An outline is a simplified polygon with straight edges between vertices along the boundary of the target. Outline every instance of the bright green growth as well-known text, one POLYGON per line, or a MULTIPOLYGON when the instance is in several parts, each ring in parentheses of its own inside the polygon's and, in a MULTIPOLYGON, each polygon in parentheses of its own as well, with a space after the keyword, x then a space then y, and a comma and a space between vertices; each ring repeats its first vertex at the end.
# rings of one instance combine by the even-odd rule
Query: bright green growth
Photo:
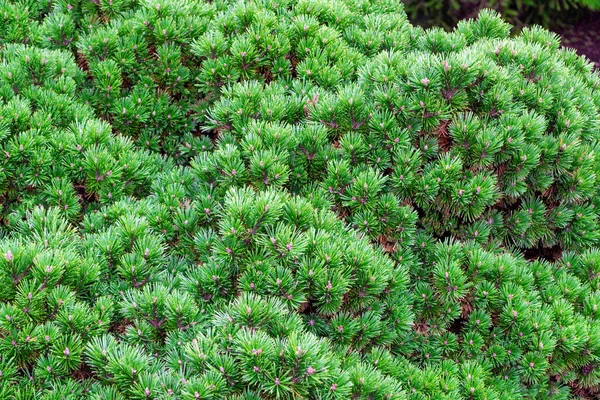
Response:
POLYGON ((468 399, 571 398, 579 393, 594 393, 600 382, 600 262, 599 191, 600 78, 586 61, 559 47, 558 37, 535 27, 510 40, 510 26, 487 10, 450 33, 411 27, 399 3, 392 1, 205 2, 101 1, 0 3, 0 201, 0 397, 10 399, 468 399))

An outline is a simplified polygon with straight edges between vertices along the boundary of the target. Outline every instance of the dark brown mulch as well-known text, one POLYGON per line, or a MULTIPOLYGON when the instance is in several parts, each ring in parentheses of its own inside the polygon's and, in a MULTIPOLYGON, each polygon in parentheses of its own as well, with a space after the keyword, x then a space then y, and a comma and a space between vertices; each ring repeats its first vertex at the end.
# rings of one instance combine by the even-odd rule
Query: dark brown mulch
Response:
POLYGON ((570 26, 552 29, 562 36, 562 44, 566 47, 571 47, 576 49, 579 54, 584 55, 594 63, 597 69, 600 69, 600 12, 590 12, 589 15, 582 18, 570 26))

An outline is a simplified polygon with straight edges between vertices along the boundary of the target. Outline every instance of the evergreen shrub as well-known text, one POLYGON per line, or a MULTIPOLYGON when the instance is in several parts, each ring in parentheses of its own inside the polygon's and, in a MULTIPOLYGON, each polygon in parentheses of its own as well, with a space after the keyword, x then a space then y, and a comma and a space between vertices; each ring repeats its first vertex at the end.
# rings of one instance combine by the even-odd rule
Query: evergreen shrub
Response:
POLYGON ((511 27, 493 11, 483 11, 477 19, 461 22, 453 32, 413 27, 398 1, 307 0, 275 2, 119 0, 0 1, 0 399, 489 399, 572 398, 597 395, 600 382, 600 192, 600 77, 588 61, 563 48, 557 36, 535 26, 510 39, 511 27))

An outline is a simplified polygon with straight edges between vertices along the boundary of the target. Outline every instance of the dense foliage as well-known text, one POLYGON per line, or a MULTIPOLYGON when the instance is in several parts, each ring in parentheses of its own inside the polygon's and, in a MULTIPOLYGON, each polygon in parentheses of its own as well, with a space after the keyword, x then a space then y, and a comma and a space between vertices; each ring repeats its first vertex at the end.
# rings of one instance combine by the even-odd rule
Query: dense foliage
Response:
POLYGON ((274 2, 119 0, 0 1, 0 399, 472 399, 567 398, 597 392, 600 381, 600 183, 600 77, 586 60, 559 46, 559 37, 533 27, 510 39, 511 27, 493 12, 483 11, 477 20, 462 21, 453 32, 411 26, 399 1, 306 0, 274 2))

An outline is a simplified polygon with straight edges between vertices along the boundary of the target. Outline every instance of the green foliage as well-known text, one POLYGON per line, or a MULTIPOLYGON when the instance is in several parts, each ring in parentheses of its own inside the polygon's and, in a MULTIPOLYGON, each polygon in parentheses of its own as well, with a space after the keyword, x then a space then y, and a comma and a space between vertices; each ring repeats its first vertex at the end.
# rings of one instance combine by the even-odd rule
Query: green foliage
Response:
POLYGON ((24 1, 0 3, 0 305, 0 397, 10 399, 449 399, 571 398, 578 393, 595 393, 600 383, 600 252, 599 200, 600 77, 585 60, 559 46, 559 38, 537 26, 509 39, 511 27, 491 11, 483 11, 478 19, 461 22, 453 32, 411 27, 399 1, 289 1, 284 3, 213 1, 24 1))

